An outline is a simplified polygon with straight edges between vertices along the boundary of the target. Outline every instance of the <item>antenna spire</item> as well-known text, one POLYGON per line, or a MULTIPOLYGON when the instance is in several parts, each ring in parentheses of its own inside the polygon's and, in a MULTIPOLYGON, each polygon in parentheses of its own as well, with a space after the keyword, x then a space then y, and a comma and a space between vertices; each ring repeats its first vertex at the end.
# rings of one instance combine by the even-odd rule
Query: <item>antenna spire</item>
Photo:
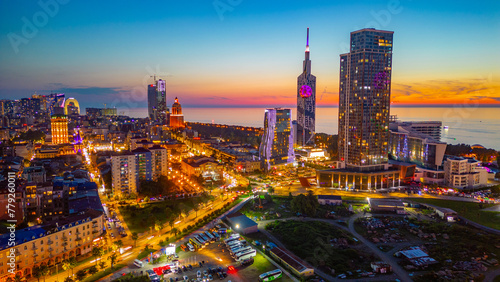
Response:
POLYGON ((307 29, 307 39, 306 46, 309 46, 309 26, 307 29))

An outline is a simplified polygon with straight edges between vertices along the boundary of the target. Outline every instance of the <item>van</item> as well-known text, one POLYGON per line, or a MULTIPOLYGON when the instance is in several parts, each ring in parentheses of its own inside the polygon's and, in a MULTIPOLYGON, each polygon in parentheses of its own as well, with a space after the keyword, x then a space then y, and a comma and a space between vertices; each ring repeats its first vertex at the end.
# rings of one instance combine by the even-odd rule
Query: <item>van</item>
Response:
POLYGON ((141 260, 135 259, 134 261, 134 265, 138 267, 138 268, 142 268, 143 266, 143 262, 141 260))

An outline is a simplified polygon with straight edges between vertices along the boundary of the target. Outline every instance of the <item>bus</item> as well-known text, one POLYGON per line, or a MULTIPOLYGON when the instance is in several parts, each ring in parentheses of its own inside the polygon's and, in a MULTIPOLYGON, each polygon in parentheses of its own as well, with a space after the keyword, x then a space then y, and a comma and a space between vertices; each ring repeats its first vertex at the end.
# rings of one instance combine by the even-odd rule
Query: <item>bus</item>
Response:
POLYGON ((220 236, 217 232, 213 231, 215 232, 212 232, 213 236, 218 240, 220 237, 220 236))
POLYGON ((186 244, 189 250, 193 252, 195 251, 195 249, 191 243, 188 243, 186 244))
POLYGON ((244 245, 240 243, 233 245, 229 247, 228 246, 228 250, 230 250, 230 251, 235 249, 238 248, 244 247, 244 245))
POLYGON ((207 243, 200 235, 196 235, 195 238, 203 245, 208 245, 208 241, 207 243))
POLYGON ((209 237, 208 238, 212 241, 215 241, 215 237, 210 233, 211 232, 205 231, 205 235, 209 237))
MULTIPOLYGON (((192 238, 190 240, 189 238, 189 243, 194 247, 197 249, 198 249, 202 248, 202 244, 201 246, 200 244, 196 239, 192 238)), ((189 249, 189 246, 188 247, 189 249)))
POLYGON ((138 267, 138 268, 142 268, 143 266, 143 262, 141 260, 135 259, 134 261, 134 265, 138 267))
POLYGON ((267 282, 268 281, 272 281, 281 278, 283 275, 281 270, 280 269, 276 269, 262 274, 259 277, 259 281, 267 282))
POLYGON ((239 239, 233 239, 232 241, 226 242, 226 246, 229 247, 233 246, 234 245, 239 244, 241 243, 239 239))
POLYGON ((204 242, 205 240, 208 244, 210 241, 208 237, 207 239, 207 236, 202 233, 198 235, 200 236, 200 237, 204 239, 204 242))
POLYGON ((256 250, 254 249, 243 252, 241 252, 237 254, 236 255, 234 258, 235 260, 240 262, 256 256, 256 250))
POLYGON ((252 247, 248 247, 250 246, 246 247, 241 247, 237 249, 232 252, 231 253, 233 257, 235 257, 241 253, 242 253, 252 250, 252 247))
POLYGON ((231 241, 235 239, 237 239, 241 236, 240 235, 236 233, 237 234, 234 234, 225 239, 224 238, 224 243, 231 241))

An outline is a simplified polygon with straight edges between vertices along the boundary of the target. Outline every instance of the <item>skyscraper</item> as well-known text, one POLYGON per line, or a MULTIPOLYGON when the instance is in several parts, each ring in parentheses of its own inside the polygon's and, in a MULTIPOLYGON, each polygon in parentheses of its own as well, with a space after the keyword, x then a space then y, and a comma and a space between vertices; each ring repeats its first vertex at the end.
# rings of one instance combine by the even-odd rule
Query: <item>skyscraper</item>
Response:
POLYGON ((168 121, 168 113, 169 115, 168 108, 166 102, 166 81, 159 79, 153 84, 148 85, 148 113, 149 117, 153 122, 161 124, 166 124, 168 121))
POLYGON ((312 145, 314 144, 315 122, 316 94, 316 77, 311 74, 311 62, 309 58, 310 54, 309 49, 309 28, 307 28, 307 37, 305 55, 305 59, 303 62, 303 70, 297 79, 297 125, 296 144, 299 146, 312 145))
POLYGON ((347 169, 362 171, 373 171, 387 169, 388 158, 389 122, 392 56, 393 32, 368 28, 351 32, 351 47, 349 53, 340 55, 339 115, 339 159, 344 162, 347 169))
POLYGON ((276 108, 274 109, 265 109, 264 129, 264 133, 262 137, 262 141, 259 148, 260 158, 263 163, 264 169, 269 170, 273 165, 288 164, 293 162, 295 157, 293 147, 294 138, 292 133, 291 110, 287 109, 276 108))

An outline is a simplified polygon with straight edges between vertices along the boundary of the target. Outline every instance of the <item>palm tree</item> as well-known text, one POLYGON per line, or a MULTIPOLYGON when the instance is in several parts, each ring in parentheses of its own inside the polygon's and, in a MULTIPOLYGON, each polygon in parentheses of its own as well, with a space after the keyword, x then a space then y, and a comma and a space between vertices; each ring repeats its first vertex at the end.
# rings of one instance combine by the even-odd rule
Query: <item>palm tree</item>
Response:
POLYGON ((138 239, 138 235, 137 232, 133 232, 131 238, 134 242, 134 247, 136 247, 136 243, 138 239))
POLYGON ((62 262, 62 266, 63 270, 66 270, 64 271, 68 270, 68 279, 69 277, 69 270, 71 269, 69 260, 65 260, 62 262))
POLYGON ((97 258, 99 257, 103 257, 101 256, 104 255, 104 251, 102 247, 94 247, 92 250, 92 255, 94 255, 96 264, 96 266, 98 262, 97 258))
POLYGON ((71 258, 69 258, 70 270, 71 268, 72 275, 74 274, 73 271, 74 268, 76 267, 77 263, 76 259, 73 257, 71 258))
POLYGON ((176 218, 176 216, 172 216, 169 220, 168 225, 169 223, 170 229, 171 230, 172 230, 175 224, 176 218))
POLYGON ((44 264, 40 266, 39 270, 44 279, 44 282, 45 282, 45 278, 50 272, 50 270, 48 266, 44 264))
POLYGON ((14 277, 13 281, 16 282, 21 282, 23 278, 22 277, 18 272, 14 277))
POLYGON ((111 269, 113 269, 115 263, 116 263, 118 255, 116 253, 112 253, 108 258, 109 261, 110 259, 111 265, 111 269))
POLYGON ((35 266, 33 269, 33 273, 32 273, 35 278, 37 278, 38 282, 39 282, 41 277, 42 277, 42 274, 40 266, 35 266))
POLYGON ((123 247, 123 242, 120 240, 118 240, 114 242, 112 246, 113 251, 115 251, 120 248, 123 247))
POLYGON ((105 261, 101 261, 99 264, 100 271, 101 270, 103 270, 106 266, 106 262, 105 261))
POLYGON ((197 217, 197 213, 199 210, 200 209, 198 204, 196 204, 193 206, 193 210, 195 211, 195 219, 197 217))

